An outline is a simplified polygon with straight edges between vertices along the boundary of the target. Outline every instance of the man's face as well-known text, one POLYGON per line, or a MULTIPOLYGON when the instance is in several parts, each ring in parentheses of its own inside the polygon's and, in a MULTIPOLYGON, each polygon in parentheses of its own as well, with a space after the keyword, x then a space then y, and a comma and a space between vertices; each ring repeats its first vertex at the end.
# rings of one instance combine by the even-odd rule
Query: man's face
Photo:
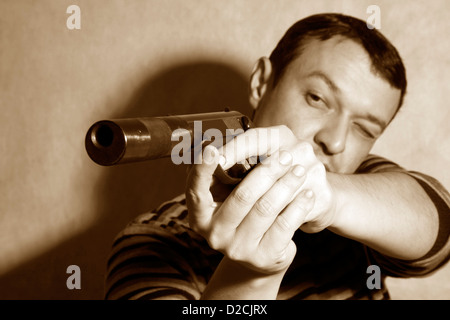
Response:
POLYGON ((370 58, 363 48, 355 42, 341 37, 334 37, 326 41, 312 40, 303 48, 302 54, 290 63, 274 88, 268 80, 267 89, 258 103, 254 121, 258 128, 283 124, 289 127, 298 139, 311 143, 319 160, 323 162, 328 171, 339 173, 353 173, 368 154, 376 140, 381 134, 394 115, 400 99, 400 90, 394 88, 385 80, 373 73, 370 58))

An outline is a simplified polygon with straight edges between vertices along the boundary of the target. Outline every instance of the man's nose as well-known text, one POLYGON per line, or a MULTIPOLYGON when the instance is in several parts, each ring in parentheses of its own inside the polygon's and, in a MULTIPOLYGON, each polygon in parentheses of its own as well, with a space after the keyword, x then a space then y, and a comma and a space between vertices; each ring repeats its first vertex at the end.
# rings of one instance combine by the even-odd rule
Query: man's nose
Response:
POLYGON ((335 116, 334 118, 328 119, 321 128, 316 134, 314 138, 314 142, 321 147, 324 154, 329 155, 333 155, 341 153, 345 150, 346 143, 348 132, 348 123, 344 118, 339 116, 335 116))

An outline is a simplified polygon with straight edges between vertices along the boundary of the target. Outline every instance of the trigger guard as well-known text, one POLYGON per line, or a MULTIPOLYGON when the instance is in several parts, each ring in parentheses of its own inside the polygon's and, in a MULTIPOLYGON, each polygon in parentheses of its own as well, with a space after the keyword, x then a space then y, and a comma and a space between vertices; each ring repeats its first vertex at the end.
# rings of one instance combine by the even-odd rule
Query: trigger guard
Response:
POLYGON ((231 177, 227 170, 225 170, 219 165, 218 165, 214 173, 214 177, 215 176, 224 184, 231 185, 235 185, 239 183, 243 179, 241 178, 231 177))
POLYGON ((241 182, 244 177, 249 173, 253 166, 246 160, 244 164, 236 164, 228 170, 224 170, 219 164, 213 174, 224 184, 231 185, 235 185, 241 182))

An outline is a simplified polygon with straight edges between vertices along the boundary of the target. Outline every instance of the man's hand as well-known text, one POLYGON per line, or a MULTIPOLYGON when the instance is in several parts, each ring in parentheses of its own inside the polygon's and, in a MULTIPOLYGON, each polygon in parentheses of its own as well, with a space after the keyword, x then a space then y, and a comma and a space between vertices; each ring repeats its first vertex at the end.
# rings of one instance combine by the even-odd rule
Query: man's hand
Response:
POLYGON ((271 274, 285 271, 295 257, 296 247, 292 240, 293 235, 300 226, 305 232, 317 232, 331 224, 334 216, 334 198, 332 190, 326 179, 326 172, 322 163, 315 157, 312 147, 307 143, 298 141, 286 126, 251 129, 229 142, 220 151, 210 146, 205 148, 202 164, 192 166, 188 177, 186 195, 191 227, 205 237, 211 247, 221 252, 229 259, 260 273, 271 274), (214 181, 214 171, 222 158, 222 168, 226 169, 240 161, 257 155, 266 155, 265 159, 252 170, 220 205, 214 202, 210 188, 214 181))
POLYGON ((222 167, 226 170, 233 165, 238 162, 253 156, 260 155, 270 158, 273 153, 280 150, 288 150, 292 156, 292 165, 300 165, 305 169, 306 179, 299 191, 307 189, 313 191, 316 198, 314 207, 307 216, 302 224, 301 229, 306 232, 313 233, 318 232, 326 228, 332 224, 336 213, 336 196, 327 179, 327 173, 323 164, 316 156, 310 143, 298 140, 288 127, 282 125, 273 127, 252 129, 237 137, 228 143, 219 151, 225 159, 222 167))

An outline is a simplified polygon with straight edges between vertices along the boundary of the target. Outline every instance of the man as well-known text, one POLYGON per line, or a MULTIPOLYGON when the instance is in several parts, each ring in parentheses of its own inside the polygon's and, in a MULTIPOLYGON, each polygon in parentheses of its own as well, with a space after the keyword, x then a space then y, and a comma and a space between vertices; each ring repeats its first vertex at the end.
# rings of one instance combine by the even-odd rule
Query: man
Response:
POLYGON ((370 149, 401 107, 406 89, 406 75, 401 59, 396 50, 378 31, 368 29, 364 21, 335 13, 310 16, 298 22, 289 29, 269 58, 260 58, 251 74, 249 96, 251 105, 255 108, 253 120, 257 128, 238 136, 219 150, 205 147, 201 164, 193 165, 189 172, 185 199, 181 197, 163 205, 156 212, 140 216, 117 237, 108 267, 107 298, 228 299, 359 299, 387 299, 389 295, 384 283, 378 289, 367 285, 367 266, 377 265, 385 276, 410 276, 423 275, 435 270, 446 262, 450 254, 450 197, 437 181, 420 173, 408 172, 387 160, 369 155, 370 149), (226 170, 239 161, 258 155, 267 156, 220 203, 214 201, 219 181, 213 176, 218 166, 226 170), (280 139, 270 140, 267 132, 275 131, 280 139))

